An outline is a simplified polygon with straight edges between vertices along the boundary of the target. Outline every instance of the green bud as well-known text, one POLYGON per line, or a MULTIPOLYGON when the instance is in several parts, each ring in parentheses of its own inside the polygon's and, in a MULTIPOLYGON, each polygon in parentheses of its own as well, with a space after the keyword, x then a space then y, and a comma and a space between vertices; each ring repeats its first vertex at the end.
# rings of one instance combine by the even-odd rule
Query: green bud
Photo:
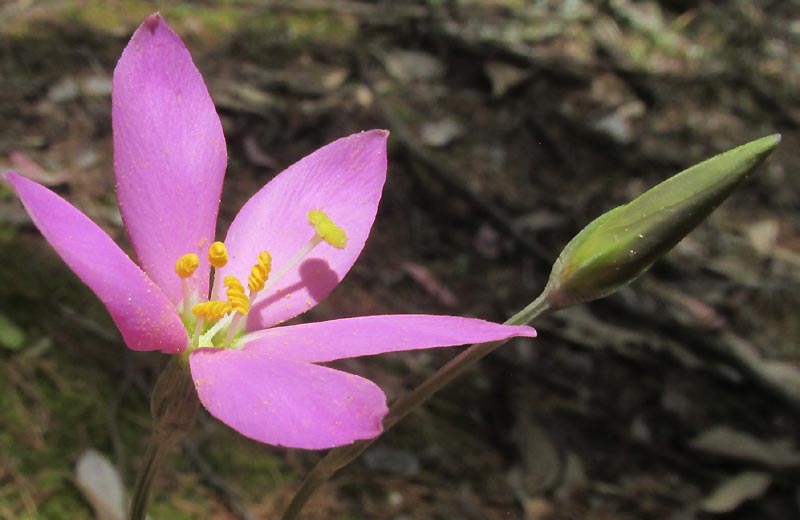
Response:
POLYGON ((553 266, 544 294, 552 310, 607 296, 638 277, 658 259, 673 247, 728 197, 738 184, 770 154, 781 140, 780 134, 776 134, 758 139, 700 163, 666 180, 627 204, 617 207, 594 220, 569 242, 553 266))

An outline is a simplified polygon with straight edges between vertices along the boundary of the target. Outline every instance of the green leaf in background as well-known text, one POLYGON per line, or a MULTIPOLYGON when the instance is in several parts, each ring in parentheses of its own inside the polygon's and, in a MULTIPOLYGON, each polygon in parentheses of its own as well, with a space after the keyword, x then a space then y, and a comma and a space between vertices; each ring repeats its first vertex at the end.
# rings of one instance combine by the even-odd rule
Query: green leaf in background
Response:
POLYGON ((660 257, 673 247, 724 201, 743 179, 771 153, 780 141, 780 135, 776 134, 758 139, 700 163, 666 180, 627 204, 617 207, 594 220, 568 243, 554 265, 544 293, 552 310, 603 297, 614 292, 643 273, 660 257))
POLYGON ((0 313, 0 347, 12 350, 18 350, 25 344, 25 336, 23 331, 6 316, 0 313))

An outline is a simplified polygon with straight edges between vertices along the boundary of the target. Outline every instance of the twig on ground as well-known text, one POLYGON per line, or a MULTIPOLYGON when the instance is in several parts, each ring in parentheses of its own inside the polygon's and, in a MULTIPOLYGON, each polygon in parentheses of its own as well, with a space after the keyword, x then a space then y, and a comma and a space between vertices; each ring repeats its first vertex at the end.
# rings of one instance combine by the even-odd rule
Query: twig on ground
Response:
MULTIPOLYGON (((796 413, 800 412, 800 373, 792 366, 786 363, 764 359, 756 353, 755 349, 743 339, 731 333, 713 336, 709 333, 700 334, 695 330, 679 323, 668 317, 642 311, 622 302, 620 298, 607 298, 604 303, 604 309, 612 313, 616 319, 624 323, 624 327, 604 318, 594 316, 586 309, 576 309, 556 315, 561 319, 579 319, 581 327, 595 330, 591 337, 613 338, 617 333, 623 340, 638 336, 645 330, 650 338, 649 343, 668 348, 672 345, 686 347, 689 352, 712 364, 719 362, 748 378, 769 395, 781 399, 792 410, 796 413), (657 336, 657 340, 651 338, 657 336)), ((621 347, 620 352, 625 355, 625 349, 621 347)), ((599 346, 593 339, 592 346, 599 346)))

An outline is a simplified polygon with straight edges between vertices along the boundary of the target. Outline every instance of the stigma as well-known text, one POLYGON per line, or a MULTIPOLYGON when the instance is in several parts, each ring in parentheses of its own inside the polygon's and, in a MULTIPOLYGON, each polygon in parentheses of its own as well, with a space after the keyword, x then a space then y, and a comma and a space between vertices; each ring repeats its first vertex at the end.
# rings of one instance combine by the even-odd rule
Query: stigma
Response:
POLYGON ((335 224, 327 214, 318 209, 310 210, 307 216, 309 222, 315 230, 317 235, 323 240, 338 249, 344 249, 347 242, 347 235, 344 229, 335 224))

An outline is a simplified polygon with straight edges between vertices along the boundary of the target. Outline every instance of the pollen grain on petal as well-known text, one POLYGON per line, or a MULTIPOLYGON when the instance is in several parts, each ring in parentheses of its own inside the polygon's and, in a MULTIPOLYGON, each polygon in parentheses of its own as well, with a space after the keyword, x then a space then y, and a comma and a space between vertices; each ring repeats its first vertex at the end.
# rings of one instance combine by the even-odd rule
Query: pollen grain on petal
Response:
POLYGON ((220 268, 226 265, 228 261, 227 249, 224 243, 217 241, 212 244, 209 249, 208 254, 209 263, 216 268, 220 268))
POLYGON ((188 253, 181 256, 176 262, 175 267, 175 271, 178 276, 184 279, 191 276, 199 266, 199 256, 193 253, 188 253))
POLYGON ((233 275, 228 275, 223 280, 223 285, 227 288, 226 295, 233 309, 241 314, 246 316, 249 312, 250 304, 249 298, 245 294, 244 288, 240 281, 233 275))
POLYGON ((314 209, 308 212, 308 220, 315 230, 317 235, 334 247, 338 249, 344 249, 347 242, 347 235, 344 229, 335 224, 327 214, 318 209, 314 209))

